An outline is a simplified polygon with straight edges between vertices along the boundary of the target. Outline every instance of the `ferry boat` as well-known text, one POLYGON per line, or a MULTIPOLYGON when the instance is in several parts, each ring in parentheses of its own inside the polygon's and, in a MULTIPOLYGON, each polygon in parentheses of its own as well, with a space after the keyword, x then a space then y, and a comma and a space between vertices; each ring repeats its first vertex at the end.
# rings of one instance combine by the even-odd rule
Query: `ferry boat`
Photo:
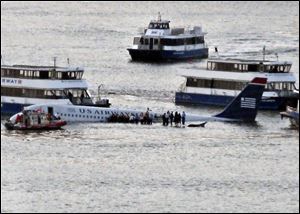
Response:
POLYGON ((271 110, 280 110, 285 109, 287 105, 293 107, 297 106, 298 95, 294 93, 296 80, 295 76, 290 71, 292 64, 291 62, 268 61, 264 60, 252 60, 230 59, 221 59, 208 59, 206 69, 194 70, 184 70, 181 74, 186 80, 177 93, 176 91, 175 100, 175 104, 186 104, 199 105, 197 104, 224 106, 228 104, 242 89, 254 77, 264 77, 268 79, 268 82, 264 91, 262 99, 258 109, 271 110))
POLYGON ((39 66, 17 65, 11 66, 1 65, 1 115, 12 115, 23 110, 24 107, 36 104, 47 104, 52 103, 66 105, 73 105, 94 106, 109 107, 110 105, 109 100, 105 99, 101 100, 100 97, 95 103, 88 90, 88 85, 85 79, 82 79, 84 71, 82 68, 61 67, 53 66, 39 66))
MULTIPOLYGON (((293 127, 297 128, 299 130, 299 96, 298 98, 298 108, 296 109, 297 108, 293 108, 289 106, 288 105, 285 112, 280 112, 281 118, 284 118, 285 117, 290 119, 291 125, 293 127)), ((299 95, 299 91, 297 90, 294 92, 298 94, 298 97, 299 95)))
POLYGON ((196 26, 192 29, 178 28, 170 28, 170 20, 161 20, 161 16, 159 13, 158 20, 152 20, 148 26, 141 35, 135 36, 133 42, 133 47, 128 49, 129 52, 133 61, 150 61, 173 60, 185 59, 198 58, 208 58, 208 49, 204 39, 205 34, 207 34, 202 31, 202 27, 196 26))

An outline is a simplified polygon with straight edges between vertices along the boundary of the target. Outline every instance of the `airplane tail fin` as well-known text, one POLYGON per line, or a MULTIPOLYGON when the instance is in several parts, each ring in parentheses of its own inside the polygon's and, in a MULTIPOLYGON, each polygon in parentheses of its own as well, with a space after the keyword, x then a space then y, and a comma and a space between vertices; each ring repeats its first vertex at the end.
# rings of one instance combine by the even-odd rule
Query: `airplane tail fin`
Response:
POLYGON ((215 117, 235 120, 240 121, 251 122, 255 121, 258 109, 258 106, 261 100, 264 89, 267 82, 267 78, 259 78, 257 77, 252 80, 240 93, 240 94, 229 103, 222 112, 216 115, 215 116, 215 117))

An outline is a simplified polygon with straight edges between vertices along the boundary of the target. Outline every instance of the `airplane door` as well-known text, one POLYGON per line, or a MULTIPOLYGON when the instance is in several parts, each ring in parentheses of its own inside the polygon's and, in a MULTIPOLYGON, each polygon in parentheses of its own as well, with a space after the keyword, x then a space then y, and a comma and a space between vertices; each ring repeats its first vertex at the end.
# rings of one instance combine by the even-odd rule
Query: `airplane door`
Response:
POLYGON ((48 113, 51 115, 53 115, 53 107, 48 107, 48 113))

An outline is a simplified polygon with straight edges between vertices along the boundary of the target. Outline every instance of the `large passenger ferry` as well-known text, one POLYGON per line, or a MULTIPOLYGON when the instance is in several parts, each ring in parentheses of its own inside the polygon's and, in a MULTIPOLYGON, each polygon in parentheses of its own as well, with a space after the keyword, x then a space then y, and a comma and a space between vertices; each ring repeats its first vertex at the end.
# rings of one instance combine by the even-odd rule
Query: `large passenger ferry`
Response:
POLYGON ((133 61, 134 60, 139 60, 152 61, 180 59, 201 58, 208 58, 208 49, 204 39, 205 34, 202 30, 202 27, 196 26, 192 29, 178 28, 170 28, 170 20, 161 20, 161 16, 159 13, 158 20, 152 20, 149 25, 144 31, 141 35, 134 37, 133 47, 128 49, 133 61))
POLYGON ((88 85, 86 80, 82 79, 84 71, 82 68, 61 67, 51 66, 37 66, 17 65, 11 66, 1 65, 1 115, 11 115, 21 111, 26 106, 37 104, 48 104, 50 103, 72 105, 95 106, 109 107, 109 102, 107 99, 101 100, 100 98, 95 103, 88 91, 88 85))
POLYGON ((230 102, 253 77, 263 77, 268 78, 268 82, 265 88, 259 109, 270 110, 280 110, 285 109, 287 105, 289 106, 296 107, 297 105, 298 94, 294 93, 296 79, 290 71, 292 64, 291 62, 268 61, 264 60, 251 60, 229 59, 208 59, 206 69, 194 70, 187 70, 182 72, 182 76, 185 77, 186 81, 181 87, 180 91, 176 92, 175 101, 176 104, 200 104, 224 106, 230 102))

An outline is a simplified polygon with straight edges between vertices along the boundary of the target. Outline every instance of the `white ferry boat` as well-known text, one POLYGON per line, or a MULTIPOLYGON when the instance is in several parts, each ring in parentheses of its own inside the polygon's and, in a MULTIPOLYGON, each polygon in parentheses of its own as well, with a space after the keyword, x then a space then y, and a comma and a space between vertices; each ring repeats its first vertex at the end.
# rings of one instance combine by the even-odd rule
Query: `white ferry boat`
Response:
POLYGON ((298 94, 294 93, 296 79, 290 71, 292 64, 291 62, 268 61, 262 60, 251 60, 229 59, 209 59, 207 62, 207 68, 198 70, 187 70, 182 72, 182 76, 185 77, 186 81, 181 87, 180 91, 176 92, 175 101, 176 104, 191 104, 195 105, 199 104, 225 106, 232 100, 253 77, 264 77, 268 79, 268 81, 260 104, 258 109, 271 110, 278 110, 285 109, 287 105, 289 106, 296 107, 297 105, 298 94))
POLYGON ((208 58, 208 49, 204 39, 205 34, 207 34, 202 31, 202 27, 196 26, 191 30, 183 28, 170 28, 170 20, 161 20, 160 13, 158 19, 159 20, 152 20, 149 25, 144 31, 141 35, 134 37, 133 47, 128 49, 133 61, 134 60, 156 61, 165 60, 176 60, 180 59, 201 58, 208 58))
POLYGON ((100 100, 94 104, 92 97, 88 91, 88 85, 86 80, 82 79, 84 70, 80 68, 74 68, 50 66, 37 66, 17 65, 11 66, 1 65, 1 115, 12 115, 23 110, 24 107, 37 104, 48 104, 52 103, 66 105, 100 106, 109 108, 110 104, 108 100, 100 100))

